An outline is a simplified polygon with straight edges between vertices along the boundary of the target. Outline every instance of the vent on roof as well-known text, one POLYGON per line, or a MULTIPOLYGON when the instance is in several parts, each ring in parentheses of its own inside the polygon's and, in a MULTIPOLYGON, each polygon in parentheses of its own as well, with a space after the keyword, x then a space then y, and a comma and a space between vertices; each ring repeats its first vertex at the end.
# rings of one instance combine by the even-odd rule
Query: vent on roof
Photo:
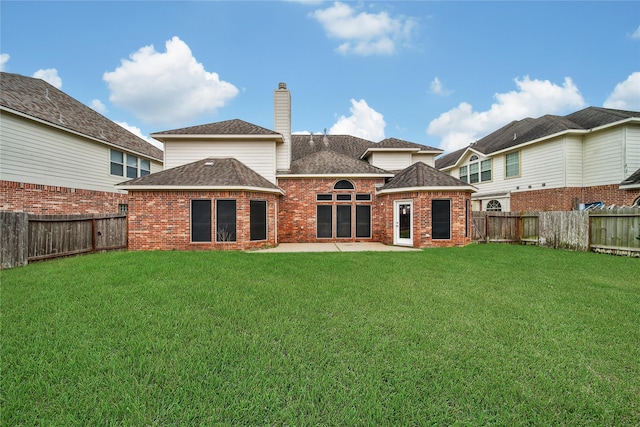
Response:
POLYGON ((285 89, 287 88, 286 83, 282 82, 280 82, 278 86, 279 89, 285 89))
POLYGON ((313 134, 313 133, 310 134, 310 138, 309 142, 310 146, 313 146, 314 145, 313 134))
POLYGON ((213 162, 209 161, 208 161, 203 164, 206 166, 213 166, 214 164, 213 162))
POLYGON ((48 88, 45 88, 45 99, 50 100, 49 96, 49 92, 48 88))
POLYGON ((323 144, 328 147, 329 143, 329 142, 327 135, 327 131, 325 127, 324 129, 323 144))

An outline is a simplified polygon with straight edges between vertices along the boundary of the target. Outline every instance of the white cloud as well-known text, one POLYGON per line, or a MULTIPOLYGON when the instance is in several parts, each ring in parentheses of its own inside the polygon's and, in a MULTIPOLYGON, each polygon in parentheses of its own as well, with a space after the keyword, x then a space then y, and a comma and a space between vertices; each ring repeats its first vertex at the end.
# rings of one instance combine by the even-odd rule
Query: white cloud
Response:
POLYGON ((163 150, 163 145, 162 143, 143 134, 140 128, 136 127, 137 126, 130 125, 126 122, 114 122, 135 135, 143 139, 149 143, 163 150))
POLYGON ((94 110, 102 114, 105 114, 108 110, 104 103, 103 103, 98 99, 93 99, 91 102, 90 107, 94 110))
POLYGON ((33 74, 33 77, 41 79, 45 81, 58 89, 62 88, 62 79, 58 75, 57 69, 54 68, 50 69, 41 69, 37 71, 33 74))
POLYGON ((1 53, 3 54, 0 54, 0 71, 5 71, 5 65, 8 61, 10 59, 10 55, 5 53, 1 53))
POLYGON ((114 104, 131 111, 134 115, 147 123, 170 126, 177 125, 190 121, 204 113, 212 114, 237 95, 239 90, 232 84, 221 80, 216 72, 206 72, 203 65, 196 60, 187 44, 176 36, 166 42, 166 52, 157 52, 152 45, 143 47, 130 55, 130 59, 121 61, 121 65, 112 72, 106 72, 103 77, 111 92, 109 100, 114 104))
POLYGON ((518 120, 528 117, 539 117, 546 114, 559 114, 571 109, 578 109, 585 106, 585 102, 577 87, 570 78, 566 78, 561 86, 546 80, 531 80, 527 75, 522 79, 516 78, 515 82, 518 90, 494 95, 496 101, 488 111, 480 112, 473 111, 473 106, 465 102, 460 103, 458 107, 442 114, 429 123, 427 134, 441 137, 440 147, 447 152, 453 151, 466 146, 478 139, 514 120, 518 120))
POLYGON ((364 56, 379 54, 394 54, 397 49, 397 44, 409 40, 418 22, 411 18, 401 17, 392 17, 385 11, 375 14, 364 12, 357 13, 355 9, 345 3, 336 2, 328 9, 317 10, 311 14, 324 28, 329 37, 344 40, 336 50, 342 54, 354 54, 364 56))
POLYGON ((352 108, 350 108, 351 116, 347 117, 341 116, 335 124, 330 129, 329 133, 334 135, 341 134, 351 135, 366 139, 373 141, 379 141, 385 138, 384 129, 386 125, 382 114, 369 107, 364 99, 358 101, 351 99, 352 108))
POLYGON ((640 25, 630 36, 630 38, 635 39, 640 39, 640 25))
POLYGON ((437 95, 439 95, 446 96, 451 94, 451 91, 445 88, 440 79, 436 76, 430 85, 430 93, 437 95))
POLYGON ((640 72, 634 72, 624 81, 616 85, 613 91, 606 100, 603 105, 606 108, 618 109, 625 110, 640 111, 640 72))

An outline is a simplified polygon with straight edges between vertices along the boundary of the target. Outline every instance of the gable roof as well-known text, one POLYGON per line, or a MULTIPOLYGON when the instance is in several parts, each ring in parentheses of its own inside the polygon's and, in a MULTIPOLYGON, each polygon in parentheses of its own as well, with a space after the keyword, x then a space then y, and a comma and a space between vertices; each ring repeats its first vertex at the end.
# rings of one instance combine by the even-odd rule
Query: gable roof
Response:
POLYGON ((236 159, 232 158, 207 158, 201 160, 120 183, 115 187, 128 190, 184 190, 189 189, 228 190, 233 189, 249 191, 256 191, 282 193, 281 189, 236 159))
POLYGON ((155 138, 167 135, 219 135, 252 135, 281 136, 281 134, 272 130, 260 126, 238 119, 232 119, 223 121, 205 124, 182 128, 153 133, 150 135, 155 138))
POLYGON ((105 144, 118 147, 130 152, 163 162, 163 154, 161 150, 68 95, 43 80, 16 74, 1 72, 0 77, 0 107, 19 115, 101 142, 105 144))
POLYGON ((380 189, 379 193, 386 193, 412 190, 413 191, 436 190, 448 190, 467 191, 471 192, 476 191, 475 187, 456 178, 442 172, 422 162, 417 162, 400 172, 391 180, 380 189))
POLYGON ((292 162, 289 173, 293 175, 342 175, 346 176, 353 175, 367 175, 392 176, 392 174, 387 171, 374 166, 368 163, 334 151, 328 150, 323 150, 311 154, 307 156, 292 162))
POLYGON ((395 138, 387 138, 375 144, 370 148, 390 148, 409 149, 413 149, 421 151, 437 152, 440 153, 444 150, 424 145, 403 140, 395 138))
POLYGON ((508 124, 464 148, 440 157, 436 161, 436 168, 443 169, 455 165, 465 154, 470 149, 487 155, 550 136, 572 131, 581 132, 627 120, 640 120, 640 112, 618 110, 595 107, 589 107, 565 116, 546 115, 535 119, 527 118, 512 122, 508 124))

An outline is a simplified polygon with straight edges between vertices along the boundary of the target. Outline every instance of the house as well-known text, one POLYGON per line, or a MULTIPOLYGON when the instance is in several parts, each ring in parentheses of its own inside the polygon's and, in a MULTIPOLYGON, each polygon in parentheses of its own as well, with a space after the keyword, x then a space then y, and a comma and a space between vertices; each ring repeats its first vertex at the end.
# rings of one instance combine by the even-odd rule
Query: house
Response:
POLYGON ((128 197, 125 191, 115 189, 114 185, 129 177, 135 178, 163 170, 163 154, 161 150, 44 81, 39 79, 1 72, 0 77, 0 210, 25 212, 35 214, 93 214, 116 213, 127 209, 128 197))
POLYGON ((154 133, 152 137, 164 143, 165 167, 163 171, 120 183, 117 188, 129 191, 129 249, 136 250, 250 249, 276 245, 282 242, 347 242, 370 241, 423 248, 433 246, 461 246, 470 243, 470 196, 475 189, 472 185, 434 169, 435 159, 443 150, 389 137, 378 143, 347 135, 291 135, 291 94, 283 82, 274 93, 274 130, 268 129, 237 119, 154 133))
POLYGON ((472 198, 473 211, 560 211, 575 210, 596 204, 627 206, 640 204, 640 112, 590 107, 565 116, 546 115, 535 119, 529 118, 512 122, 463 149, 439 157, 436 161, 436 168, 477 187, 478 191, 472 198))

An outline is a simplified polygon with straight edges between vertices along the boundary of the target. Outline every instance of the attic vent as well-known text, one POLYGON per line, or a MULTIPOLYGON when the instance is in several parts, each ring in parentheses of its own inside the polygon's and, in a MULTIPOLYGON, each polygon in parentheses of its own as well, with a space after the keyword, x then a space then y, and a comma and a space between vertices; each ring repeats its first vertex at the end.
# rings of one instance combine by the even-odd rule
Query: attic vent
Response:
POLYGON ((62 113, 59 113, 59 116, 58 121, 63 124, 64 124, 64 122, 63 118, 62 113))
POLYGON ((516 140, 517 136, 516 132, 515 134, 514 132, 513 140, 516 140))
POLYGON ((213 162, 207 161, 209 162, 205 162, 204 165, 207 166, 213 166, 214 164, 213 162))
POLYGON ((314 145, 313 134, 313 133, 310 134, 310 138, 309 142, 310 146, 313 146, 314 145))
POLYGON ((48 88, 45 88, 45 99, 50 100, 49 96, 49 92, 48 88))
POLYGON ((329 143, 328 137, 327 136, 327 132, 326 128, 324 128, 324 132, 323 141, 324 145, 328 147, 329 143))

